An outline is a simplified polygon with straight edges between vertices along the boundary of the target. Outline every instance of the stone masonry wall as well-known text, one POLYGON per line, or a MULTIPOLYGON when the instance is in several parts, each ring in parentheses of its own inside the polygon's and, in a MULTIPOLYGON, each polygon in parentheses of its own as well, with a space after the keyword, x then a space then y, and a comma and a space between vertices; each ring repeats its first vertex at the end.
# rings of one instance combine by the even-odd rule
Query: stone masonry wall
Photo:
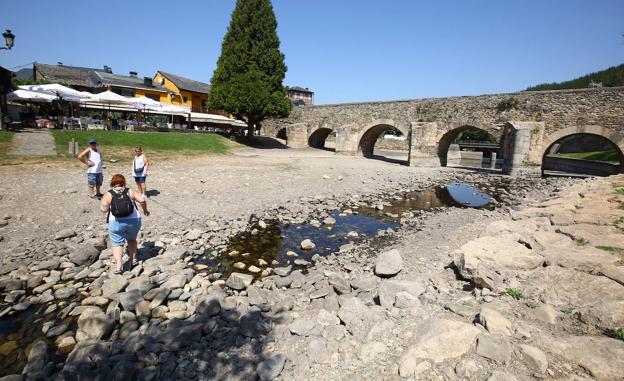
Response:
POLYGON ((268 135, 275 135, 279 128, 296 123, 305 123, 310 131, 323 127, 335 129, 342 126, 350 125, 352 131, 365 126, 378 119, 386 119, 393 120, 398 128, 406 128, 413 122, 438 122, 438 126, 445 132, 464 125, 469 125, 482 128, 499 137, 505 123, 512 120, 545 122, 545 136, 559 129, 575 125, 597 125, 619 132, 624 132, 624 88, 613 88, 582 89, 558 91, 526 92, 499 94, 397 101, 357 103, 300 107, 295 107, 289 118, 278 120, 267 120, 263 125, 268 135), (510 101, 516 103, 507 110, 500 111, 498 107, 501 102, 510 101))

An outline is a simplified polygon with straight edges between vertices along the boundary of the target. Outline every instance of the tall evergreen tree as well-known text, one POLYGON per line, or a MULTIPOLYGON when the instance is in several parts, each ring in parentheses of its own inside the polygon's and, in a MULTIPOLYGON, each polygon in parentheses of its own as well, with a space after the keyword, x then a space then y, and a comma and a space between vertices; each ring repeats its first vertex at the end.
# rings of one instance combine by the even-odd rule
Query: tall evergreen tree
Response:
POLYGON ((221 54, 211 80, 211 88, 208 99, 208 107, 212 109, 222 109, 246 121, 248 128, 247 138, 252 139, 254 127, 267 117, 287 117, 293 105, 287 98, 285 90, 282 84, 287 68, 284 62, 284 56, 279 49, 280 44, 276 29, 277 23, 270 0, 237 0, 226 35, 223 40, 221 54))

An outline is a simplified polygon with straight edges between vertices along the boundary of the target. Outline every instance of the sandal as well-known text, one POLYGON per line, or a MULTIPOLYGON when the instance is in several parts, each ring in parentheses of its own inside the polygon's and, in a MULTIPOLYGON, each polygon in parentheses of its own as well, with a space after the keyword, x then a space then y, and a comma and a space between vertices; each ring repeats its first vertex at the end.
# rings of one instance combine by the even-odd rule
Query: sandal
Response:
POLYGON ((121 275, 123 271, 121 270, 123 269, 115 269, 113 272, 114 275, 121 275))
POLYGON ((133 268, 134 267, 136 266, 139 265, 139 261, 135 259, 136 260, 133 260, 131 264, 133 268))

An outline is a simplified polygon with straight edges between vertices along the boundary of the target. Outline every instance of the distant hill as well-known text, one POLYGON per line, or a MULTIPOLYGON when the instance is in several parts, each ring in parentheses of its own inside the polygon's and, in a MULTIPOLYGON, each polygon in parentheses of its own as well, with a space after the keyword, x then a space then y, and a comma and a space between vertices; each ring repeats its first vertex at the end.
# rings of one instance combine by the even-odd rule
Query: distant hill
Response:
POLYGON ((526 89, 528 91, 553 90, 588 88, 591 81, 598 83, 601 82, 604 87, 609 87, 624 86, 624 64, 612 67, 605 70, 596 72, 571 80, 565 82, 540 84, 526 89))

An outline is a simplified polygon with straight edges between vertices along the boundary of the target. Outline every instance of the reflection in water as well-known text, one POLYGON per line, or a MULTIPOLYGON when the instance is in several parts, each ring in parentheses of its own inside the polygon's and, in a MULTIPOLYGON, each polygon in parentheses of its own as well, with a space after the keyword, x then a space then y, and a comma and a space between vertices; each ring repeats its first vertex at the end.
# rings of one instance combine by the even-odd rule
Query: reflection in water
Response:
POLYGON ((225 255, 214 261, 213 265, 220 263, 222 267, 221 271, 226 275, 234 270, 233 263, 242 262, 248 267, 252 265, 263 269, 268 266, 273 267, 289 266, 298 267, 294 261, 298 259, 308 261, 316 254, 323 256, 328 255, 339 250, 342 245, 376 235, 379 230, 394 229, 399 227, 399 223, 380 220, 376 218, 362 215, 342 215, 337 211, 331 215, 336 221, 335 225, 323 225, 319 227, 309 224, 281 224, 274 222, 267 222, 267 227, 262 229, 256 224, 251 229, 240 233, 231 238, 228 244, 227 253, 234 251, 240 253, 233 256, 225 255), (310 239, 317 246, 311 250, 301 250, 300 243, 306 239, 310 239), (357 238, 348 234, 352 232, 358 232, 357 238), (296 256, 291 254, 296 252, 296 256))
POLYGON ((221 272, 226 276, 233 271, 241 271, 235 269, 234 263, 243 262, 247 268, 252 265, 262 270, 268 267, 279 267, 291 265, 295 267, 305 267, 304 260, 309 262, 315 254, 325 256, 338 251, 342 245, 376 235, 378 231, 399 228, 399 221, 404 213, 450 206, 455 207, 469 207, 478 208, 488 206, 492 200, 491 196, 466 183, 453 182, 444 187, 437 187, 408 193, 384 203, 383 210, 368 206, 357 208, 354 215, 342 215, 336 210, 332 215, 336 221, 335 225, 316 226, 311 224, 281 224, 277 222, 269 222, 263 230, 257 223, 249 229, 234 236, 229 241, 226 254, 214 259, 200 259, 197 263, 204 263, 221 272), (311 250, 304 250, 299 247, 304 239, 310 239, 317 246, 311 250), (298 258, 300 263, 296 264, 298 258))
POLYGON ((57 351, 55 341, 59 337, 48 338, 43 332, 43 326, 47 323, 54 327, 63 324, 67 325, 67 331, 71 331, 75 332, 77 327, 76 321, 78 317, 70 317, 63 319, 58 318, 58 311, 45 314, 48 305, 45 304, 41 305, 35 305, 10 317, 0 318, 0 348, 3 348, 0 357, 0 377, 9 374, 20 374, 27 361, 27 356, 32 344, 38 340, 44 340, 48 346, 48 352, 49 360, 55 363, 63 362, 67 354, 61 353, 57 351), (15 348, 9 351, 13 347, 15 348))
POLYGON ((471 186, 465 183, 455 182, 451 182, 446 188, 449 195, 454 202, 464 206, 476 208, 484 207, 492 201, 492 197, 488 194, 473 186, 471 186))

